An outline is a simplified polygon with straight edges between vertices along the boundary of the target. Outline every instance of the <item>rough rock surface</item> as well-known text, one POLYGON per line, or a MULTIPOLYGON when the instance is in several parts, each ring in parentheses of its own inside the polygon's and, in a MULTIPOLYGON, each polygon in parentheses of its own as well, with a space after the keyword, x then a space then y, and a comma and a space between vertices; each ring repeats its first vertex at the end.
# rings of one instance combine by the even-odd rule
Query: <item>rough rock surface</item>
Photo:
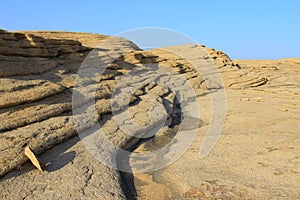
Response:
MULTIPOLYGON (((198 134, 193 143, 181 158, 166 168, 151 173, 141 174, 135 174, 135 183, 140 199, 300 199, 300 194, 298 189, 300 181, 299 166, 299 129, 299 92, 300 84, 299 69, 300 59, 286 59, 270 61, 264 60, 240 60, 230 61, 226 56, 224 62, 220 62, 221 57, 216 64, 224 82, 226 93, 226 117, 223 132, 212 152, 204 158, 199 158, 199 151, 210 123, 211 107, 210 95, 200 90, 199 101, 203 125, 199 130, 198 134)), ((161 142, 159 137, 141 145, 134 151, 143 152, 155 149, 161 142)), ((171 58, 173 55, 168 52, 164 56, 161 50, 152 50, 162 56, 171 58)), ((179 47, 188 52, 191 47, 179 47)), ((165 62, 175 62, 172 59, 165 62)))
MULTIPOLYGON (((73 125, 72 106, 72 92, 80 65, 93 46, 84 46, 80 41, 87 45, 91 43, 96 44, 109 37, 99 35, 76 33, 35 32, 13 33, 1 31, 0 72, 1 76, 0 111, 1 126, 0 131, 0 176, 20 166, 27 161, 23 151, 26 146, 30 146, 34 152, 39 154, 77 134, 73 125), (69 39, 77 37, 79 41, 69 39)), ((4 176, 1 182, 1 198, 9 199, 20 198, 47 198, 51 195, 54 199, 73 197, 78 198, 82 196, 91 197, 102 195, 106 199, 121 199, 125 198, 124 192, 121 186, 120 176, 118 172, 110 169, 102 164, 98 164, 88 156, 88 152, 80 142, 76 143, 78 139, 71 139, 72 146, 66 143, 59 146, 55 156, 46 158, 50 164, 49 168, 50 172, 41 175, 34 173, 20 173, 24 175, 23 181, 19 181, 22 175, 10 178, 11 174, 4 176), (27 186, 13 194, 9 188, 18 184, 23 185, 25 181, 27 186), (97 181, 89 186, 91 176, 95 177, 97 181), (68 147, 72 148, 64 159, 64 154, 68 147), (66 163, 62 165, 60 157, 66 163), (81 183, 73 178, 77 176, 81 183), (35 182, 36 178, 40 179, 39 183, 35 182), (48 182, 40 183, 47 178, 48 182), (55 170, 65 166, 62 170, 55 170), (53 185, 47 188, 48 183, 53 185), (66 188, 60 186, 66 184, 66 188)), ((120 73, 108 71, 102 76, 103 80, 99 86, 109 88, 105 90, 100 90, 97 94, 99 101, 105 101, 104 96, 109 97, 111 83, 110 79, 120 73)), ((133 43, 119 38, 115 38, 118 45, 124 49, 131 50, 139 49, 133 43)), ((107 112, 109 105, 101 104, 103 112, 107 112)), ((119 143, 126 143, 126 139, 118 138, 119 143)), ((109 48, 105 51, 114 50, 109 48)))
MULTIPOLYGON (((242 199, 293 199, 300 198, 298 188, 300 179, 299 174, 299 118, 297 117, 299 101, 299 67, 300 59, 290 59, 274 61, 233 61, 223 52, 197 45, 188 45, 172 48, 168 51, 160 49, 141 51, 132 43, 123 39, 94 34, 59 32, 29 32, 13 33, 0 30, 0 133, 0 186, 2 199, 65 199, 69 198, 80 199, 242 199), (72 94, 78 83, 83 85, 84 91, 92 95, 77 104, 89 110, 91 106, 84 107, 91 98, 95 98, 95 119, 100 123, 107 139, 117 147, 133 150, 134 153, 143 153, 160 149, 174 139, 181 121, 180 110, 174 94, 166 85, 175 81, 177 89, 183 88, 187 82, 193 88, 198 101, 201 114, 201 123, 195 140, 182 157, 166 168, 148 173, 121 173, 103 164, 97 158, 97 152, 93 152, 93 148, 101 145, 105 155, 110 155, 111 148, 96 131, 89 135, 79 138, 75 129, 76 117, 72 112, 72 94), (203 78, 189 61, 198 59, 214 64, 222 77, 226 91, 227 112, 224 130, 217 144, 211 153, 205 158, 199 159, 199 149, 209 125, 211 115, 210 94, 223 88, 212 81, 203 78), (95 73, 91 76, 81 77, 77 74, 79 67, 95 46, 98 54, 109 54, 116 57, 102 75, 95 73), (48 164, 47 172, 41 173, 34 169, 22 152, 26 146, 30 146, 48 164), (146 140, 140 140, 134 136, 150 135, 153 126, 146 127, 150 124, 163 126, 156 135, 146 140), (141 131, 130 129, 130 135, 125 130, 133 123, 146 128, 141 131), (122 96, 117 88, 130 88, 131 97, 122 96), (171 51, 191 52, 188 61, 171 51), (121 100, 117 106, 111 107, 112 93, 121 100), (131 102, 128 108, 130 115, 125 117, 122 102, 131 102), (158 110, 154 118, 149 115, 154 110, 158 110), (96 44, 109 42, 99 48, 96 44), (161 85, 154 82, 158 79, 162 80, 161 85), (194 53, 198 49, 202 54, 194 53), (117 113, 111 113, 115 108, 117 113)), ((131 157, 122 157, 117 161, 117 165, 130 164, 131 170, 153 168, 156 160, 163 159, 163 155, 154 156, 147 160, 138 160, 133 153, 131 157)), ((95 121, 90 117, 90 113, 83 113, 85 121, 77 123, 82 130, 95 126, 95 121)), ((188 113, 188 117, 193 117, 193 113, 188 113)))

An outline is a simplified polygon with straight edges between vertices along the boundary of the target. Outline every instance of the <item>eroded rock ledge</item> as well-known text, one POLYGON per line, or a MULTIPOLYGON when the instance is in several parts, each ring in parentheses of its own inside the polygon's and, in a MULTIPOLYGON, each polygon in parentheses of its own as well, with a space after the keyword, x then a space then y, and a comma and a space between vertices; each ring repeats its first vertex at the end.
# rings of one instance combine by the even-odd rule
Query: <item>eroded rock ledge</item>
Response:
MULTIPOLYGON (((79 77, 77 73, 82 63, 97 44, 111 37, 97 34, 43 31, 9 32, 0 29, 0 176, 2 176, 0 186, 2 192, 0 197, 4 199, 15 198, 19 199, 44 198, 60 199, 73 198, 132 199, 137 196, 135 188, 126 187, 119 172, 108 167, 93 157, 80 140, 74 126, 72 108, 72 100, 73 90, 79 77), (36 154, 42 154, 42 159, 48 163, 48 172, 40 174, 29 165, 23 151, 26 146, 30 146, 36 154), (12 188, 20 188, 16 192, 12 192, 12 188)), ((104 49, 98 50, 120 55, 108 67, 102 75, 97 74, 84 80, 87 90, 93 91, 90 86, 96 86, 95 96, 96 118, 101 125, 109 141, 118 147, 135 149, 138 139, 124 132, 116 121, 116 116, 112 115, 111 98, 115 88, 124 82, 129 87, 136 87, 130 99, 129 109, 133 122, 141 126, 146 126, 151 120, 148 114, 153 105, 162 105, 162 116, 158 116, 157 120, 166 115, 168 119, 162 130, 151 140, 141 145, 134 151, 141 152, 146 150, 158 148, 170 141, 176 132, 177 126, 180 121, 180 112, 174 95, 170 89, 157 84, 151 81, 157 74, 147 66, 155 66, 158 70, 167 67, 171 70, 160 76, 173 77, 184 77, 194 89, 199 102, 208 96, 211 90, 217 88, 209 88, 195 67, 185 59, 168 51, 157 49, 142 51, 132 42, 119 38, 114 38, 111 43, 104 49), (144 75, 129 80, 123 78, 133 71, 144 75)), ((278 69, 283 66, 260 64, 265 67, 261 70, 249 62, 233 61, 223 52, 198 45, 187 45, 173 48, 188 52, 195 48, 204 49, 206 53, 201 59, 211 61, 222 75, 224 86, 240 102, 264 102, 264 97, 242 98, 238 95, 251 94, 256 90, 277 94, 284 92, 289 95, 294 93, 294 89, 300 86, 298 82, 286 75, 287 71, 278 69)), ((179 161, 175 168, 170 167, 165 171, 154 174, 152 178, 159 180, 158 176, 171 182, 171 194, 166 195, 172 198, 175 194, 179 199, 204 197, 203 186, 215 184, 208 181, 198 189, 196 184, 198 180, 193 174, 202 169, 208 170, 209 166, 191 165, 191 185, 172 184, 172 178, 181 173, 172 174, 178 170, 184 170, 185 164, 179 161), (178 193, 178 187, 183 190, 178 193)), ((225 187, 226 196, 237 198, 253 198, 257 192, 253 188, 244 185, 245 180, 232 186, 225 187)), ((285 189, 275 184, 275 186, 258 185, 258 189, 265 188, 265 195, 272 196, 270 192, 275 188, 284 194, 285 189)), ((94 126, 96 121, 88 120, 80 125, 83 130, 94 126)), ((209 112, 204 105, 205 112, 202 120, 204 127, 209 124, 209 112)), ((225 183, 238 182, 237 178, 230 181, 219 172, 214 171, 216 177, 223 177, 225 183)), ((152 161, 158 158, 151 160, 146 160, 137 164, 151 168, 152 161)), ((294 60, 281 62, 296 65, 294 60)), ((95 136, 96 145, 103 145, 95 136)), ((223 190, 223 186, 216 185, 216 189, 223 190)), ((296 197, 298 193, 294 192, 290 197, 296 197)), ((190 159, 183 158, 188 163, 192 163, 190 159)), ((138 190, 140 195, 147 190, 138 190)), ((138 181, 146 178, 137 176, 138 181)), ((154 186, 160 186, 159 182, 155 182, 154 186)), ((199 59, 199 55, 195 55, 194 59, 199 59)), ((229 101, 234 105, 239 103, 229 101)), ((203 177, 209 176, 203 172, 203 177)), ((189 155, 194 151, 188 150, 189 155)), ((237 177, 242 176, 231 173, 237 177)), ((190 158, 195 158, 193 153, 190 158)))

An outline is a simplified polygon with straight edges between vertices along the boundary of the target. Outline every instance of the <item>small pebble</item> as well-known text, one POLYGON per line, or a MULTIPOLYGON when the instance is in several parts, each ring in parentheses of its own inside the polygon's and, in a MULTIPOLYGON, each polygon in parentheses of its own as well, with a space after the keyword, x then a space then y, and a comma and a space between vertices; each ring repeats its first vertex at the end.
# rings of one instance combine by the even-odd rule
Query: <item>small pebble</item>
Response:
POLYGON ((249 98, 241 98, 240 101, 249 101, 249 98))
POLYGON ((254 97, 256 98, 251 98, 251 100, 260 101, 264 100, 263 99, 262 97, 254 97))

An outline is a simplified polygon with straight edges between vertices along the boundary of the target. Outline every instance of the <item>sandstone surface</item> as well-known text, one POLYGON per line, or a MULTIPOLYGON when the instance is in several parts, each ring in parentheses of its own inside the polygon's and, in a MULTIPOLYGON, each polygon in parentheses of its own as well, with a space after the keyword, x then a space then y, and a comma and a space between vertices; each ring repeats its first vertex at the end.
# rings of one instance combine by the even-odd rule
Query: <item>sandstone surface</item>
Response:
POLYGON ((223 52, 199 45, 188 45, 143 51, 130 41, 120 38, 95 34, 62 32, 40 31, 8 32, 1 30, 0 35, 0 134, 0 186, 2 199, 185 199, 295 199, 300 198, 298 190, 300 181, 299 142, 299 75, 300 59, 286 59, 270 61, 258 60, 232 60, 223 52), (199 158, 199 151, 211 121, 212 112, 211 103, 211 95, 226 88, 226 114, 223 131, 213 150, 205 158, 199 158), (190 119, 184 129, 188 135, 190 130, 198 130, 192 144, 178 160, 165 168, 151 172, 156 166, 156 162, 161 160, 173 150, 167 146, 171 143, 175 145, 178 129, 184 122, 182 116, 185 111, 184 117, 190 119), (183 99, 196 98, 200 112, 200 119, 189 109, 185 109, 176 98, 176 94, 189 86, 193 88, 194 96, 183 92, 183 99), (29 162, 23 151, 27 145, 47 163, 47 172, 38 172, 29 162), (99 161, 99 152, 92 150, 100 146, 109 163, 135 173, 126 173, 113 169, 99 161), (102 74, 92 67, 92 61, 110 63, 102 74), (74 104, 74 94, 79 84, 87 96, 74 104), (116 161, 109 156, 113 153, 119 153, 118 148, 130 150, 132 154, 124 156, 120 154, 116 161), (138 159, 140 154, 154 151, 166 147, 163 154, 154 154, 144 159, 138 159), (99 123, 105 136, 97 134, 97 130, 85 136, 84 131, 92 129, 99 123), (76 113, 72 112, 72 106, 95 112, 84 112, 79 121, 76 113), (82 77, 78 71, 85 64, 88 76, 82 77), (220 74, 223 85, 209 77, 220 74), (196 66, 192 64, 200 60, 207 64, 196 66), (211 66, 216 67, 216 71, 204 71, 211 66), (100 60, 92 60, 95 53, 100 56, 100 60), (95 107, 88 105, 94 98, 95 107), (128 102, 129 115, 124 111, 128 102), (129 96, 122 95, 122 92, 128 92, 129 96), (119 102, 112 102, 114 96, 119 102), (190 53, 183 57, 177 54, 183 54, 190 53), (109 58, 100 55, 111 55, 109 58), (199 68, 204 74, 199 74, 199 68))

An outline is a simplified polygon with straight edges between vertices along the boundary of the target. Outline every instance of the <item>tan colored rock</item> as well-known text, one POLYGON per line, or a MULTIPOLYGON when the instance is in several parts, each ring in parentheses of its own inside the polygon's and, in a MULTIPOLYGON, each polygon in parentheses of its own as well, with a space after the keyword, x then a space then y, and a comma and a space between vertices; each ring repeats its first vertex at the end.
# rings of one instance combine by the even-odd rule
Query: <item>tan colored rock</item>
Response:
MULTIPOLYGON (((88 96, 76 105, 80 108, 90 99, 95 98, 96 117, 109 141, 118 147, 132 149, 138 153, 153 151, 166 146, 175 136, 181 119, 180 108, 174 94, 165 86, 155 83, 154 79, 159 76, 151 67, 161 71, 165 67, 170 68, 159 75, 166 78, 163 83, 171 82, 173 77, 177 88, 183 87, 185 79, 195 91, 201 114, 201 123, 194 142, 180 159, 164 169, 149 173, 122 174, 98 161, 96 152, 87 146, 84 139, 79 137, 74 127, 72 108, 72 96, 78 69, 92 48, 109 37, 95 34, 45 31, 12 33, 0 30, 0 151, 1 199, 22 199, 27 198, 46 199, 100 199, 166 199, 170 198, 177 199, 217 198, 224 199, 299 199, 298 184, 300 179, 298 158, 299 152, 299 107, 299 59, 286 59, 274 61, 254 61, 232 60, 221 51, 205 48, 201 59, 213 62, 222 77, 226 92, 227 113, 223 132, 212 152, 206 157, 199 160, 199 149, 211 120, 210 93, 222 88, 212 80, 209 85, 193 66, 186 59, 161 49, 141 51, 135 44, 117 37, 105 46, 105 51, 117 54, 118 58, 113 61, 103 75, 95 73, 93 76, 80 78, 87 94, 93 93, 95 84, 97 89, 94 96, 88 96), (48 163, 47 169, 50 173, 36 173, 32 166, 24 163, 29 159, 23 154, 25 146, 30 146, 35 153, 48 163), (111 95, 123 86, 134 89, 129 100, 129 116, 122 115, 125 101, 127 97, 120 95, 120 104, 112 108, 111 95), (143 142, 134 137, 149 134, 165 118, 166 122, 156 135, 143 142), (130 129, 131 136, 125 130, 131 122, 144 128, 154 122, 154 126, 143 129, 130 129), (160 110, 152 120, 150 115, 153 106, 160 110), (14 170, 23 164, 23 169, 19 171, 14 170), (111 115, 114 109, 120 114, 111 115), (129 53, 121 53, 122 48, 129 53), (153 191, 158 189, 162 194, 153 191)), ((153 169, 155 161, 162 159, 163 155, 155 155, 143 161, 132 156, 127 159, 118 158, 118 164, 129 161, 131 169, 153 169)), ((100 145, 108 160, 111 156, 110 147, 97 133, 86 136, 97 150, 100 145)), ((172 48, 184 52, 191 52, 189 59, 199 59, 199 55, 190 50, 197 48, 204 50, 202 45, 185 45, 172 48)), ((95 126, 95 121, 89 118, 90 113, 86 112, 83 120, 77 124, 82 130, 95 126)), ((86 107, 88 112, 93 107, 86 107)), ((195 124, 189 124, 193 129, 195 124)))
MULTIPOLYGON (((104 198, 125 199, 125 194, 121 187, 122 182, 117 171, 111 170, 100 163, 94 165, 97 177, 94 184, 87 186, 88 182, 82 181, 82 185, 78 186, 78 181, 71 182, 75 176, 82 177, 86 176, 86 171, 79 169, 73 175, 72 170, 84 166, 91 169, 91 161, 83 161, 81 157, 76 164, 76 167, 72 166, 54 176, 44 177, 49 175, 30 174, 31 177, 24 177, 23 181, 18 181, 18 177, 11 180, 9 172, 19 167, 28 160, 24 153, 25 146, 30 146, 34 152, 38 155, 58 144, 67 140, 77 134, 73 125, 72 108, 72 92, 80 65, 93 46, 85 46, 75 38, 79 39, 88 44, 94 44, 109 37, 95 34, 59 33, 55 32, 51 33, 44 32, 38 33, 14 33, 2 31, 0 35, 1 40, 0 53, 0 118, 1 122, 0 129, 0 157, 1 193, 1 199, 9 199, 21 198, 31 193, 37 198, 49 198, 53 190, 49 189, 35 193, 38 182, 49 180, 53 183, 52 187, 63 185, 73 188, 69 195, 66 191, 70 189, 64 188, 65 192, 57 193, 56 198, 69 198, 71 194, 76 197, 95 197, 93 187, 97 187, 97 196, 102 194, 104 198), (20 190, 13 193, 9 192, 12 183, 16 187, 16 182, 21 183, 20 190), (40 176, 41 180, 37 182, 29 181, 40 176), (64 179, 65 174, 72 175, 64 179)), ((102 76, 98 75, 99 80, 104 79, 99 86, 108 89, 99 91, 96 95, 98 99, 97 106, 101 113, 109 112, 110 105, 105 98, 110 98, 114 83, 110 80, 121 73, 109 70, 102 76)), ((138 49, 133 43, 116 38, 116 42, 129 50, 138 49)), ((116 142, 124 145, 129 138, 116 138, 116 142)), ((82 145, 78 149, 78 154, 88 159, 87 154, 79 154, 85 149, 82 145)), ((61 165, 58 161, 54 166, 50 164, 50 171, 61 165)), ((111 47, 107 45, 107 50, 109 51, 115 46, 111 43, 111 47)))
MULTIPOLYGON (((274 61, 266 61, 237 60, 231 62, 238 63, 240 69, 236 68, 236 64, 229 66, 222 66, 222 62, 216 62, 225 85, 227 110, 224 130, 216 145, 210 154, 204 158, 199 159, 199 151, 210 122, 210 95, 200 95, 198 100, 201 106, 204 125, 200 129, 198 134, 189 150, 178 160, 168 167, 153 173, 135 174, 135 185, 140 199, 149 199, 156 194, 146 193, 159 184, 168 186, 161 195, 171 195, 173 199, 276 199, 296 199, 300 197, 297 187, 300 180, 299 171, 300 164, 296 160, 299 153, 299 135, 297 131, 300 130, 298 112, 299 114, 299 87, 300 83, 299 72, 299 59, 283 59, 274 61), (144 179, 151 174, 151 178, 144 179)), ((163 137, 158 138, 147 142, 138 147, 135 151, 142 153, 156 148, 170 140, 163 137)), ((142 164, 150 166, 153 160, 142 164)), ((161 50, 152 50, 152 52, 158 51, 162 56, 161 50)), ((164 55, 170 59, 174 55, 164 55)), ((204 83, 201 88, 205 90, 204 83)), ((222 60, 219 56, 215 59, 222 60)), ((229 61, 225 57, 225 62, 229 61)), ((189 52, 188 48, 184 50, 189 52)), ((156 199, 165 199, 161 197, 156 199)))
POLYGON ((24 152, 25 156, 29 157, 28 158, 36 168, 40 171, 44 171, 46 168, 45 163, 42 162, 44 161, 39 160, 34 153, 30 148, 31 147, 26 146, 28 147, 25 147, 24 152))

